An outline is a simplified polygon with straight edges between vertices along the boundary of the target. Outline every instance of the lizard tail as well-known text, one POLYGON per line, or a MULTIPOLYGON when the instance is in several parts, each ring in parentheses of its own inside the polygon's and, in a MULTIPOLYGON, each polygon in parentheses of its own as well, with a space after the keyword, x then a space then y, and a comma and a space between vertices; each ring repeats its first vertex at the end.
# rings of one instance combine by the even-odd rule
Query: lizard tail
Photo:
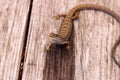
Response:
POLYGON ((75 14, 77 11, 88 10, 95 10, 104 12, 110 15, 116 19, 116 20, 120 22, 120 16, 118 15, 113 11, 103 6, 101 6, 94 4, 80 4, 76 6, 71 9, 68 13, 68 17, 72 17, 74 13, 75 14))
POLYGON ((112 55, 111 53, 111 55, 116 64, 120 67, 120 65, 116 59, 115 57, 116 49, 120 43, 120 36, 117 41, 115 43, 111 50, 112 55))

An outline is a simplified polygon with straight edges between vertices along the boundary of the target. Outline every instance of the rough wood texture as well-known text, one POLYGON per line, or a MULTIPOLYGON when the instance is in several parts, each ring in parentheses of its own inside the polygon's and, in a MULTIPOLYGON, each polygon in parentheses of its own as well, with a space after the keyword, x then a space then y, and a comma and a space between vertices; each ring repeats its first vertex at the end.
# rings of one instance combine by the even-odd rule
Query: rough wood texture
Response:
POLYGON ((1 36, 0 43, 0 80, 18 80, 19 69, 21 57, 24 41, 25 33, 26 29, 27 17, 28 17, 29 5, 30 1, 28 0, 0 0, 0 38, 1 36))
MULTIPOLYGON (((72 36, 71 41, 71 43, 73 39, 73 44, 70 44, 73 46, 72 51, 73 52, 69 52, 63 47, 53 45, 50 52, 46 54, 44 50, 45 46, 48 41, 49 40, 47 35, 51 32, 56 31, 59 27, 61 21, 55 21, 51 19, 51 15, 52 16, 58 13, 65 13, 70 8, 67 8, 68 4, 72 6, 76 4, 71 4, 69 3, 76 2, 75 0, 70 2, 62 0, 60 1, 52 0, 50 1, 46 0, 39 2, 38 0, 34 0, 33 3, 33 7, 31 17, 29 32, 28 36, 29 36, 28 40, 26 53, 26 57, 23 75, 23 80, 52 80, 74 80, 72 79, 79 80, 113 80, 117 79, 116 80, 120 79, 120 75, 119 77, 120 71, 116 64, 111 60, 110 53, 110 51, 113 44, 119 35, 119 25, 117 21, 110 16, 102 12, 94 11, 84 11, 80 13, 80 20, 76 21, 74 26, 75 28, 75 35, 75 39, 74 41, 74 36, 72 36), (74 55, 74 48, 75 50, 75 58, 74 55)), ((93 4, 99 4, 107 7, 110 8, 118 13, 119 11, 117 7, 119 7, 118 2, 113 4, 113 2, 111 1, 112 4, 108 5, 108 2, 110 3, 110 1, 103 2, 101 0, 101 3, 96 1, 97 2, 93 4), (107 5, 103 5, 103 3, 105 4, 107 5)), ((84 3, 88 2, 86 1, 87 2, 82 2, 84 3)))
MULTIPOLYGON (((73 80, 74 78, 75 61, 74 56, 73 49, 71 49, 71 52, 67 51, 64 46, 62 47, 53 45, 51 51, 48 53, 45 52, 45 49, 46 43, 49 43, 49 41, 48 37, 49 33, 58 30, 60 26, 60 20, 56 21, 51 18, 53 16, 59 13, 64 13, 68 10, 67 9, 66 7, 69 5, 65 5, 69 2, 64 0, 59 1, 51 0, 52 1, 47 0, 37 1, 39 0, 34 0, 33 3, 32 11, 31 15, 30 26, 28 35, 28 39, 27 46, 25 64, 24 66, 23 77, 22 79, 25 80, 60 80, 58 79, 65 80, 73 80), (61 6, 63 7, 65 8, 61 8, 61 6)), ((73 38, 71 41, 72 42, 73 38)), ((71 45, 73 45, 72 43, 71 45)))
MULTIPOLYGON (((70 9, 76 5, 79 4, 89 3, 94 4, 101 5, 111 9, 112 10, 119 14, 120 10, 119 11, 120 5, 119 6, 120 1, 118 0, 114 1, 114 0, 62 0, 12 0, 1 0, 0 3, 0 37, 1 35, 0 44, 0 80, 18 80, 20 61, 23 50, 23 46, 26 47, 25 53, 23 73, 22 78, 19 78, 21 80, 119 80, 120 78, 120 68, 115 64, 110 55, 111 48, 117 39, 120 34, 119 35, 120 29, 120 23, 119 23, 112 17, 105 13, 98 11, 89 10, 80 12, 80 19, 75 20, 74 23, 74 29, 70 40, 71 44, 71 51, 69 51, 63 46, 57 46, 53 44, 49 53, 45 52, 45 48, 49 40, 48 36, 50 32, 57 32, 57 31, 60 27, 60 26, 62 19, 56 21, 53 19, 51 17, 60 13, 66 13, 70 9), (25 38, 27 32, 26 28, 29 29, 28 32, 27 38, 25 38), (28 24, 30 19, 30 25, 28 24), (25 44, 26 42, 27 40, 27 45, 25 44), (31 6, 29 5, 32 4, 31 6), (31 13, 29 12, 32 11, 31 13)), ((118 47, 118 51, 120 50, 118 47)), ((118 54, 119 56, 119 51, 118 54)))
POLYGON ((84 2, 76 0, 69 1, 63 0, 41 0, 43 1, 34 0, 33 2, 32 15, 31 13, 30 27, 29 29, 27 46, 25 63, 23 75, 23 80, 116 80, 114 79, 119 80, 120 78, 120 70, 116 64, 115 64, 111 58, 110 54, 111 48, 117 38, 118 38, 119 34, 119 24, 115 19, 108 15, 102 12, 94 11, 84 11, 80 13, 80 19, 74 21, 74 26, 75 30, 72 32, 76 32, 74 33, 71 39, 72 45, 71 52, 68 51, 63 47, 53 45, 50 52, 48 53, 45 52, 45 47, 47 42, 48 43, 49 41, 48 36, 50 32, 57 32, 57 30, 60 26, 61 20, 55 21, 50 17, 60 13, 65 13, 75 5, 82 3, 89 3, 87 2, 94 4, 102 5, 113 10, 119 14, 119 0, 115 1, 117 2, 106 0, 107 1, 102 1, 92 0, 89 2, 88 0, 84 0, 84 2))
MULTIPOLYGON (((116 21, 113 17, 109 16, 109 15, 102 12, 96 11, 82 11, 84 12, 80 12, 80 17, 79 21, 78 26, 75 26, 75 45, 75 76, 76 80, 119 80, 120 78, 120 69, 114 62, 111 57, 111 49, 114 43, 120 35, 119 33, 120 31, 120 23, 116 21)), ((93 0, 95 5, 96 4, 102 5, 113 10, 118 14, 120 14, 120 10, 119 9, 120 5, 118 3, 120 2, 117 0, 117 1, 115 4, 113 0, 110 1, 108 0, 105 1, 105 0, 97 2, 97 1, 93 0)), ((86 1, 82 3, 85 3, 89 0, 86 0, 86 1)))

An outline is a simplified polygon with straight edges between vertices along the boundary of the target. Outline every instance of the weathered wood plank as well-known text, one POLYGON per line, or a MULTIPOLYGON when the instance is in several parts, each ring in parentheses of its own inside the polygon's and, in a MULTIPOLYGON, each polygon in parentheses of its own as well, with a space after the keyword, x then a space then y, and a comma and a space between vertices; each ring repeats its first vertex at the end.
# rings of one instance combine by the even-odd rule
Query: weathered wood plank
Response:
MULTIPOLYGON (((111 59, 110 55, 110 51, 113 44, 119 35, 119 24, 117 21, 110 16, 102 12, 94 11, 84 11, 80 13, 80 19, 74 21, 74 24, 75 30, 73 30, 73 35, 71 38, 71 43, 72 41, 71 48, 71 52, 68 51, 63 47, 53 45, 50 52, 48 53, 45 52, 45 47, 47 42, 49 42, 48 36, 50 32, 57 32, 57 30, 60 26, 61 20, 55 21, 50 17, 52 16, 61 13, 65 13, 75 5, 81 3, 88 3, 88 0, 84 0, 84 2, 76 0, 69 1, 65 0, 41 0, 43 1, 34 0, 33 2, 32 15, 31 13, 30 27, 29 29, 26 53, 26 57, 24 65, 23 77, 22 80, 75 80, 104 80, 108 79, 115 80, 119 79, 119 69, 111 59)), ((94 4, 102 5, 112 9, 113 10, 119 14, 119 5, 118 5, 119 1, 115 3, 111 2, 111 4, 107 5, 111 1, 104 1, 91 0, 90 2, 94 4)))
POLYGON ((24 65, 23 78, 21 79, 26 80, 43 80, 41 79, 47 80, 45 79, 50 80, 52 79, 57 80, 55 79, 60 78, 63 80, 72 78, 70 77, 71 75, 73 80, 74 76, 72 75, 74 72, 69 75, 70 69, 72 72, 72 67, 74 70, 74 63, 73 65, 74 56, 71 56, 71 54, 69 58, 68 52, 69 54, 70 52, 63 51, 66 48, 62 48, 62 52, 62 54, 59 46, 56 46, 58 47, 53 46, 52 52, 47 54, 47 56, 45 52, 44 51, 45 46, 49 41, 48 36, 50 32, 56 32, 57 29, 59 29, 61 20, 56 21, 51 18, 53 16, 59 13, 66 13, 68 4, 70 2, 63 0, 50 0, 52 1, 47 0, 37 1, 39 0, 34 0, 33 3, 32 13, 31 15, 30 26, 28 36, 29 36, 27 45, 26 56, 27 57, 24 65), (45 66, 45 62, 47 64, 48 66, 45 66), (46 69, 43 67, 47 67, 46 69), (43 71, 44 69, 44 73, 43 75, 43 71), (64 73, 64 74, 61 73, 65 72, 64 73), (46 56, 46 61, 45 59, 46 56), (69 64, 70 66, 67 65, 69 64), (63 75, 65 74, 66 76, 63 75), (55 47, 55 51, 54 49, 55 47), (63 7, 65 8, 62 8, 63 7), (64 54, 65 53, 67 54, 64 54), (63 64, 65 65, 62 65, 63 64), (49 75, 51 76, 48 76, 49 75), (43 77, 44 76, 46 77, 43 77))
MULTIPOLYGON (((120 69, 114 62, 111 57, 111 49, 113 45, 117 39, 120 35, 119 33, 120 31, 120 23, 115 20, 114 18, 109 15, 99 11, 82 11, 84 12, 80 12, 79 26, 76 26, 75 29, 75 50, 75 71, 75 75, 76 79, 74 80, 116 80, 114 79, 119 80, 120 78, 120 69)), ((118 3, 120 3, 120 1, 118 0, 114 3, 114 0, 105 0, 97 1, 99 0, 94 0, 89 3, 92 3, 104 6, 108 8, 113 10, 114 11, 118 14, 120 14, 119 12, 120 12, 119 8, 120 6, 118 3)), ((89 0, 85 0, 82 2, 82 0, 81 0, 81 4, 82 3, 88 3, 89 0)))
POLYGON ((26 28, 27 19, 28 15, 30 0, 0 0, 0 38, 1 36, 0 43, 0 80, 18 80, 19 69, 21 57, 24 41, 25 34, 26 28))

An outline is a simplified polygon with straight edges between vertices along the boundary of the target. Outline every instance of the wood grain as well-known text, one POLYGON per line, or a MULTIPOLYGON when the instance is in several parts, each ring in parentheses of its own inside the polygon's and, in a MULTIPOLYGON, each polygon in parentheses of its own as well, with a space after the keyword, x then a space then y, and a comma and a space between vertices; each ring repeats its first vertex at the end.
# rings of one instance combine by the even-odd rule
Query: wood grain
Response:
POLYGON ((92 1, 86 0, 82 1, 76 0, 69 1, 65 0, 43 0, 39 1, 37 0, 33 0, 32 10, 29 29, 28 38, 27 40, 26 53, 24 64, 24 68, 22 80, 116 80, 114 79, 119 80, 120 78, 120 70, 116 64, 115 64, 111 58, 110 54, 111 48, 117 39, 119 35, 119 24, 115 19, 108 15, 102 12, 98 11, 92 11, 94 10, 88 11, 84 11, 80 12, 80 19, 74 21, 74 28, 72 36, 70 40, 71 42, 71 51, 69 51, 64 47, 66 46, 57 46, 53 44, 49 53, 45 52, 45 48, 49 40, 48 36, 50 32, 58 32, 56 31, 60 28, 60 24, 62 20, 62 19, 55 21, 50 17, 60 13, 65 13, 75 5, 80 4, 89 3, 101 5, 111 9, 117 13, 119 14, 119 9, 120 5, 118 4, 120 0, 114 1, 106 0, 97 1, 99 0, 90 0, 92 1))
POLYGON ((30 1, 28 0, 24 1, 26 0, 0 0, 0 38, 1 36, 0 43, 0 80, 18 80, 19 69, 20 63, 22 52, 23 47, 24 43, 26 27, 27 20, 29 8, 30 1))
MULTIPOLYGON (((116 80, 114 79, 119 80, 120 78, 120 69, 114 62, 111 57, 111 49, 113 45, 117 39, 120 35, 119 33, 120 31, 120 27, 119 29, 120 23, 116 21, 113 17, 109 16, 109 15, 102 12, 96 11, 92 11, 92 10, 90 11, 86 11, 80 12, 80 18, 78 22, 78 26, 75 27, 75 64, 75 74, 76 80, 116 80)), ((101 1, 93 0, 94 2, 91 1, 90 3, 98 4, 106 7, 109 8, 114 11, 115 11, 118 15, 120 11, 119 10, 120 5, 116 3, 120 3, 119 2, 118 0, 115 4, 112 0, 101 1)), ((86 3, 89 1, 87 0, 86 0, 83 2, 80 3, 86 3)))

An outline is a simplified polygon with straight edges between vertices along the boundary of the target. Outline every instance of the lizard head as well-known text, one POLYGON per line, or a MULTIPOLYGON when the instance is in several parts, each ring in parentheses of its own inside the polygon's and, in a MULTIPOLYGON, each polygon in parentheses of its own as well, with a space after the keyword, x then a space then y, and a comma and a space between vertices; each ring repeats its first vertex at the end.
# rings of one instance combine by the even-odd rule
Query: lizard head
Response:
POLYGON ((54 43, 59 44, 63 44, 63 40, 59 34, 51 33, 50 32, 49 38, 50 36, 53 42, 54 43))

